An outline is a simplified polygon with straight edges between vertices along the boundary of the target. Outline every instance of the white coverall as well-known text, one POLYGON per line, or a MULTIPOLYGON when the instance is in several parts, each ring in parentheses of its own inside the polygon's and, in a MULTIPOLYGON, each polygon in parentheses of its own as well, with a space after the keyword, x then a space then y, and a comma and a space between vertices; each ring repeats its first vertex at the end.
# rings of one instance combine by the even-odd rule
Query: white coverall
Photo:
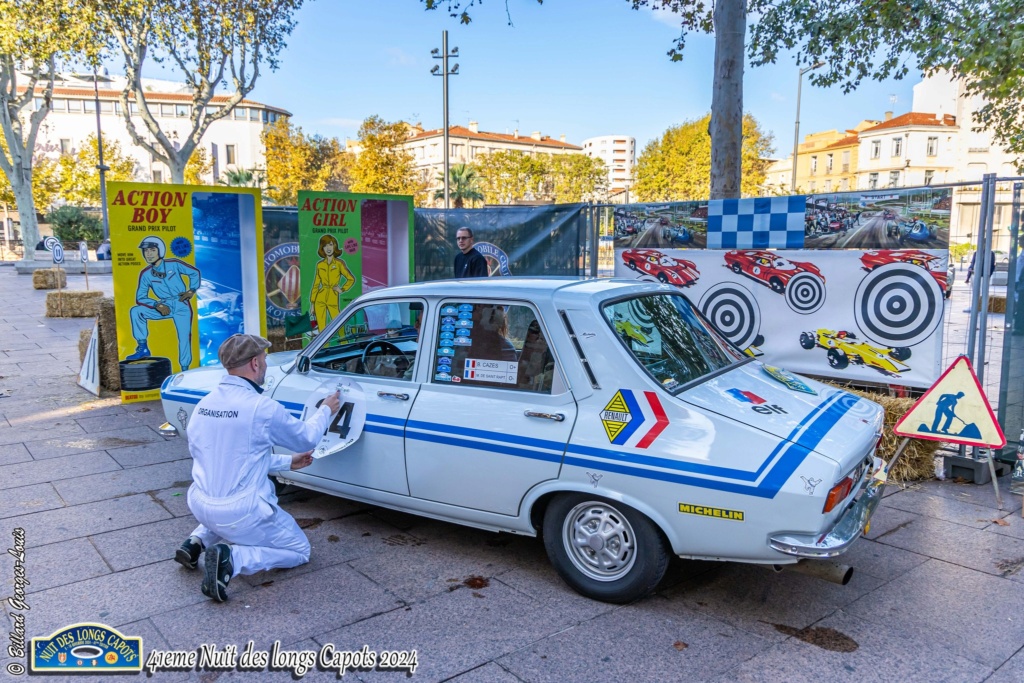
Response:
POLYGON ((219 542, 230 542, 233 576, 271 569, 298 566, 308 561, 310 549, 308 540, 293 518, 279 506, 269 472, 291 469, 291 455, 272 454, 272 445, 279 445, 296 452, 308 451, 314 448, 328 427, 332 415, 328 407, 322 406, 305 422, 291 416, 280 403, 257 392, 245 378, 227 375, 215 389, 199 401, 187 428, 189 448, 194 461, 192 471, 193 482, 188 491, 189 508, 200 523, 193 533, 207 548, 219 542))

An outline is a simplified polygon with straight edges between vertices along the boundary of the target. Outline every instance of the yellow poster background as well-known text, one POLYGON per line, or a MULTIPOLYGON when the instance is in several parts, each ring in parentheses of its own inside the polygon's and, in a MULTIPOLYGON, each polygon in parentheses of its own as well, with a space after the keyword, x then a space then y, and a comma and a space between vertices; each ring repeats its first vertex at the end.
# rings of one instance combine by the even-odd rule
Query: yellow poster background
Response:
MULTIPOLYGON (((171 373, 180 371, 182 357, 174 317, 164 315, 155 308, 157 299, 163 298, 147 284, 155 283, 165 294, 167 288, 175 290, 189 286, 178 272, 188 272, 179 266, 155 271, 163 277, 143 276, 144 271, 153 274, 154 270, 144 257, 141 244, 149 238, 151 244, 163 243, 164 265, 174 259, 193 269, 195 265, 191 192, 205 188, 159 184, 109 183, 108 188, 108 205, 119 360, 122 372, 122 402, 154 400, 159 398, 159 385, 152 387, 146 376, 155 376, 169 363, 171 373), (148 336, 145 340, 151 359, 136 361, 125 360, 137 351, 138 344, 133 329, 133 312, 144 308, 150 309, 148 315, 160 315, 161 319, 146 320, 148 336), (187 240, 189 254, 180 256, 170 250, 176 238, 187 240), (155 302, 140 307, 139 298, 155 302)), ((198 347, 198 325, 194 295, 187 304, 192 308, 188 353, 185 357, 193 367, 198 347)), ((184 319, 182 302, 164 303, 179 320, 184 319)))

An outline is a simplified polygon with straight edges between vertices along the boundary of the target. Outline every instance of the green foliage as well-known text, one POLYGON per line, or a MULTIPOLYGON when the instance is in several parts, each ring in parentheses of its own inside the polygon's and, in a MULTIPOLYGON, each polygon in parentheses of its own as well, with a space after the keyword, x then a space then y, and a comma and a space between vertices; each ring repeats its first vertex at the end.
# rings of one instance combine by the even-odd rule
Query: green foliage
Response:
POLYGON ((532 156, 518 150, 497 150, 477 158, 473 164, 481 179, 480 184, 486 203, 493 204, 510 204, 527 198, 535 199, 540 196, 542 189, 542 182, 547 171, 544 158, 532 156))
POLYGON ((991 0, 980 4, 946 0, 912 0, 911 4, 882 0, 843 0, 827 3, 811 3, 806 0, 784 0, 769 5, 766 0, 757 0, 751 11, 763 11, 760 20, 752 26, 749 54, 754 65, 776 62, 780 50, 796 50, 798 64, 825 62, 827 68, 811 73, 811 83, 824 86, 840 83, 845 93, 853 90, 865 79, 903 78, 914 69, 930 73, 943 70, 965 80, 967 96, 980 95, 986 101, 974 115, 982 126, 991 130, 997 143, 1018 158, 1018 170, 1024 171, 1024 87, 1024 24, 1019 0, 991 0))
MULTIPOLYGON (((68 204, 83 206, 99 206, 101 202, 100 182, 98 169, 99 157, 97 139, 95 135, 90 135, 83 146, 71 154, 62 155, 57 163, 56 177, 58 197, 68 204)), ((105 172, 106 182, 119 182, 135 180, 136 161, 122 152, 118 142, 103 138, 104 164, 110 168, 105 172)))
POLYGON ((258 169, 228 169, 223 173, 223 177, 217 180, 217 184, 233 187, 265 188, 265 178, 263 173, 258 169))
POLYGON ((103 239, 103 228, 101 218, 86 212, 82 207, 67 205, 53 210, 46 216, 46 222, 51 224, 55 236, 65 244, 76 244, 80 241, 97 241, 103 239))
MULTIPOLYGON (((484 201, 484 195, 480 188, 480 177, 475 167, 464 164, 457 164, 449 167, 449 200, 454 209, 462 209, 467 202, 472 206, 476 202, 484 201)), ((445 193, 443 187, 435 191, 433 199, 443 201, 445 193)), ((437 178, 438 182, 444 184, 444 174, 440 173, 437 178)))
POLYGON ((550 186, 549 193, 555 203, 575 203, 603 199, 608 190, 608 174, 604 162, 598 158, 592 158, 580 153, 550 155, 547 160, 548 181, 550 186))
POLYGON ((968 242, 963 243, 953 244, 949 245, 949 254, 951 262, 956 262, 963 259, 974 250, 974 245, 968 242))
MULTIPOLYGON (((637 159, 636 178, 632 191, 638 201, 672 201, 708 199, 710 195, 711 141, 708 131, 710 114, 702 118, 669 128, 661 138, 650 142, 637 159)), ((743 196, 755 196, 764 182, 767 158, 772 152, 772 135, 762 132, 756 120, 749 114, 743 117, 742 190, 743 196)))
POLYGON ((412 154, 402 146, 407 137, 407 125, 401 122, 390 123, 375 115, 364 120, 358 134, 359 149, 351 168, 351 191, 358 193, 373 193, 403 195, 413 195, 419 204, 422 199, 424 188, 416 173, 412 154))
POLYGON ((281 117, 274 124, 265 127, 261 137, 266 150, 267 180, 270 186, 265 196, 278 205, 293 205, 297 203, 298 190, 327 191, 346 191, 349 184, 349 169, 352 160, 337 139, 305 135, 300 127, 292 126, 287 118, 281 117))

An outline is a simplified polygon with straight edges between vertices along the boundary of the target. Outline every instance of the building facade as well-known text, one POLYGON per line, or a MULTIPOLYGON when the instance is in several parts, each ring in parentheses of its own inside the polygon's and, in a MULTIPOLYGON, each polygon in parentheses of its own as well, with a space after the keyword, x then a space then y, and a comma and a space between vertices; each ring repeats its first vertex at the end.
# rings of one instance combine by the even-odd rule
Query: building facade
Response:
MULTIPOLYGON (((263 127, 291 114, 284 109, 245 99, 227 117, 211 124, 204 134, 200 145, 213 162, 213 174, 205 180, 212 183, 229 170, 265 169, 265 150, 261 138, 263 127)), ((53 158, 73 153, 86 144, 89 137, 97 135, 96 98, 92 74, 78 76, 64 74, 54 88, 48 113, 41 127, 35 150, 35 155, 53 158)), ((100 127, 105 141, 119 143, 121 150, 136 160, 136 179, 142 182, 170 182, 170 172, 165 164, 153 158, 149 152, 134 144, 129 134, 119 99, 125 83, 124 77, 101 75, 97 77, 100 127)), ((192 95, 185 84, 144 78, 147 105, 163 131, 172 141, 185 138, 191 132, 192 95)), ((138 133, 152 139, 132 99, 129 103, 138 133)), ((208 106, 215 111, 227 100, 228 96, 216 95, 208 106)), ((42 97, 36 97, 35 108, 43 106, 42 97)))
POLYGON ((614 196, 621 192, 627 192, 633 181, 633 175, 636 162, 636 142, 634 137, 623 135, 605 135, 586 139, 581 144, 583 153, 589 157, 601 159, 608 170, 608 180, 609 194, 614 196))
MULTIPOLYGON (((535 130, 528 136, 520 135, 517 129, 512 134, 481 131, 476 121, 470 121, 467 127, 449 126, 449 166, 472 163, 482 156, 498 150, 517 151, 532 155, 581 153, 582 148, 566 142, 564 135, 554 139, 535 130)), ((428 188, 427 206, 442 206, 443 200, 433 200, 435 191, 443 188, 443 174, 444 162, 443 153, 444 129, 424 130, 420 124, 409 126, 409 137, 403 147, 413 155, 416 170, 420 178, 428 188)), ((358 153, 358 143, 350 140, 345 143, 349 150, 358 153)))
POLYGON ((867 190, 944 184, 957 181, 956 146, 961 131, 953 114, 939 114, 914 111, 893 117, 889 111, 881 123, 861 131, 859 149, 858 188, 867 190))

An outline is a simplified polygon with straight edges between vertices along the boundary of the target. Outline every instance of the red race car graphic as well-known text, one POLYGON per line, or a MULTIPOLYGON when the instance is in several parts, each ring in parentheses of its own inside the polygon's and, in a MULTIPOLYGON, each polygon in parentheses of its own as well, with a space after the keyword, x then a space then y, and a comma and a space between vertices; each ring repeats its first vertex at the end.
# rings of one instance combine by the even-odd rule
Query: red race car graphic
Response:
POLYGON ((631 269, 654 277, 663 283, 684 287, 692 286, 699 278, 700 274, 693 262, 686 260, 673 258, 653 249, 628 249, 622 252, 622 258, 625 265, 631 269))
POLYGON ((947 289, 947 270, 942 258, 920 250, 871 250, 864 253, 861 257, 864 270, 870 271, 880 266, 892 263, 909 263, 920 267, 929 272, 945 293, 947 289))
POLYGON ((738 274, 743 274, 765 284, 777 293, 784 293, 787 285, 792 278, 801 273, 808 273, 816 277, 824 284, 825 280, 816 266, 808 262, 791 261, 773 252, 760 250, 731 250, 724 254, 725 265, 738 274))

